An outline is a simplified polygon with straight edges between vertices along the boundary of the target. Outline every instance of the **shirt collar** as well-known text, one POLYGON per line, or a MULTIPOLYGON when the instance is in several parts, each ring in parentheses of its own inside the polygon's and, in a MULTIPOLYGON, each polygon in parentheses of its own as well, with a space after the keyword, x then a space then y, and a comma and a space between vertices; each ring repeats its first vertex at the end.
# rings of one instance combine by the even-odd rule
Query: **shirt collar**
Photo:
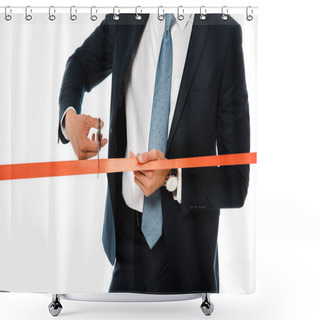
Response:
MULTIPOLYGON (((182 31, 186 28, 187 24, 190 23, 192 14, 184 14, 184 18, 183 20, 179 20, 177 17, 179 16, 176 14, 174 14, 175 18, 175 23, 177 23, 179 27, 182 31)), ((155 20, 160 24, 161 23, 165 21, 163 19, 162 21, 158 19, 157 15, 153 15, 155 20)))
POLYGON ((190 20, 191 14, 184 14, 184 19, 180 20, 178 19, 178 15, 176 14, 174 14, 176 21, 182 31, 184 30, 190 20))

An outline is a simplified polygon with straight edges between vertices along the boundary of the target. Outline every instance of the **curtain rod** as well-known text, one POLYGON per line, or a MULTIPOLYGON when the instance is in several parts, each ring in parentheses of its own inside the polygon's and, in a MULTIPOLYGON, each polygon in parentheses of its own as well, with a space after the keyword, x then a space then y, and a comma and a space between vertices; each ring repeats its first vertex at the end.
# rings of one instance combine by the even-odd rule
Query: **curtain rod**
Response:
POLYGON ((253 10, 257 10, 259 8, 256 6, 216 6, 212 7, 202 6, 194 7, 196 6, 176 6, 172 7, 166 6, 151 7, 143 6, 11 6, 0 6, 0 10, 4 12, 6 8, 18 12, 24 12, 25 8, 29 8, 38 12, 47 12, 50 7, 60 11, 67 11, 71 8, 77 9, 79 13, 89 11, 93 9, 98 11, 102 13, 107 12, 112 12, 115 8, 123 13, 135 13, 136 9, 141 13, 157 13, 159 9, 164 10, 169 13, 173 12, 177 12, 178 9, 193 12, 200 12, 200 10, 205 10, 209 13, 217 13, 221 12, 222 8, 230 10, 247 10, 248 8, 253 10))
POLYGON ((148 13, 149 14, 156 14, 163 19, 165 13, 177 13, 179 20, 183 19, 185 14, 200 14, 200 19, 205 20, 207 14, 221 14, 223 20, 227 20, 229 14, 245 13, 248 21, 253 20, 253 17, 257 12, 258 7, 246 6, 248 7, 229 7, 225 6, 219 7, 207 7, 203 6, 197 7, 185 7, 181 6, 175 7, 165 7, 161 6, 157 7, 144 7, 140 6, 132 7, 123 7, 119 6, 111 7, 103 7, 93 6, 89 7, 79 6, 60 7, 50 6, 46 7, 38 6, 24 6, 26 7, 18 6, 14 7, 8 6, 0 7, 0 12, 2 11, 6 21, 11 21, 13 14, 24 13, 26 20, 32 20, 33 14, 42 13, 48 13, 50 21, 56 20, 56 13, 67 13, 69 12, 71 20, 76 20, 78 14, 90 14, 93 21, 97 20, 97 14, 113 14, 115 20, 119 20, 119 15, 124 14, 136 14, 136 19, 141 19, 140 14, 148 13))
MULTIPOLYGON (((179 6, 117 6, 120 8, 124 8, 133 9, 140 7, 146 9, 158 9, 159 7, 168 8, 176 8, 176 10, 179 6)), ((221 8, 223 6, 180 6, 184 8, 194 9, 202 7, 206 7, 208 9, 216 8, 217 9, 221 8)), ((93 7, 91 6, 53 6, 56 8, 62 8, 67 9, 71 7, 84 8, 89 9, 93 7)), ((229 8, 240 9, 246 9, 248 6, 225 6, 229 8)), ((113 9, 115 6, 93 6, 95 8, 113 9)), ((49 6, 41 6, 35 5, 37 6, 30 6, 33 8, 45 9, 51 7, 49 6)), ((22 9, 28 6, 9 6, 12 8, 20 8, 22 9)), ((249 7, 255 8, 259 8, 256 6, 251 6, 249 7)), ((8 6, 0 6, 0 8, 4 8, 8 6)))

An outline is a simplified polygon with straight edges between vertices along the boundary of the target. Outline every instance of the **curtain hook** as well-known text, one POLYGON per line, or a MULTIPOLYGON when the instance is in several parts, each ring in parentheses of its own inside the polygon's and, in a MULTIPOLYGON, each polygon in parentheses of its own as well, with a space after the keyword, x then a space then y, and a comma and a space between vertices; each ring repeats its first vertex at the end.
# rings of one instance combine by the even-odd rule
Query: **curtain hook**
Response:
POLYGON ((9 10, 10 6, 6 6, 5 9, 5 19, 6 21, 10 21, 12 18, 12 17, 8 12, 8 10, 11 14, 12 13, 12 9, 10 9, 9 10))
POLYGON ((29 13, 32 13, 32 10, 30 6, 26 6, 25 9, 25 19, 28 21, 32 20, 32 15, 29 13))
POLYGON ((54 6, 50 6, 49 9, 49 19, 50 21, 54 21, 56 18, 57 17, 53 14, 57 11, 54 9, 54 6))
POLYGON ((251 6, 248 6, 246 9, 246 18, 248 21, 252 21, 253 19, 253 10, 251 6), (251 9, 251 14, 249 14, 249 9, 251 9))
POLYGON ((164 20, 164 10, 163 6, 159 6, 158 9, 158 18, 160 21, 164 20), (160 14, 160 8, 162 10, 162 14, 160 14))
POLYGON ((118 6, 115 6, 113 9, 113 20, 119 20, 119 18, 120 10, 118 6), (116 12, 117 9, 117 14, 116 12))
POLYGON ((142 13, 142 9, 141 6, 137 6, 135 9, 135 18, 136 20, 140 20, 143 18, 138 13, 138 8, 140 12, 140 14, 141 14, 142 13))
POLYGON ((75 6, 71 6, 70 9, 70 18, 73 22, 74 21, 77 19, 77 14, 76 16, 77 10, 75 6))
POLYGON ((92 21, 96 21, 97 19, 97 15, 95 14, 93 14, 93 9, 95 9, 95 13, 97 13, 97 10, 95 6, 92 6, 90 10, 90 18, 92 21))
POLYGON ((178 20, 182 21, 184 18, 184 10, 183 6, 179 6, 178 9, 178 13, 177 11, 178 16, 178 20), (182 11, 182 13, 179 12, 182 11))
POLYGON ((200 9, 200 20, 206 20, 207 10, 205 6, 201 6, 200 9))
POLYGON ((221 19, 223 20, 227 20, 228 18, 228 10, 227 6, 223 6, 221 10, 221 19))

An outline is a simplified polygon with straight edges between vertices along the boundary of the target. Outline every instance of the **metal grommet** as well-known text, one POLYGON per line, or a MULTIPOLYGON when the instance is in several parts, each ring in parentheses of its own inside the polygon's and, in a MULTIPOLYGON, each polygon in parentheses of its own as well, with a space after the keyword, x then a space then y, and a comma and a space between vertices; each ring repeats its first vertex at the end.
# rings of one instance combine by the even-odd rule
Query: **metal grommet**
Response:
POLYGON ((179 6, 178 9, 177 13, 178 19, 178 20, 182 21, 184 18, 184 11, 183 6, 179 6), (179 12, 182 10, 182 13, 179 12))
POLYGON ((55 13, 56 12, 54 8, 54 6, 50 6, 49 9, 49 17, 48 17, 50 21, 54 21, 56 18, 56 16, 52 13, 55 13))
POLYGON ((77 19, 77 14, 76 16, 77 10, 75 6, 71 6, 70 9, 70 18, 73 22, 74 21, 77 19))
POLYGON ((32 10, 30 6, 27 6, 25 9, 25 19, 28 21, 32 20, 32 15, 29 13, 32 13, 32 10))
POLYGON ((138 8, 140 12, 140 14, 141 14, 142 13, 142 9, 141 6, 137 6, 135 9, 135 18, 136 20, 140 20, 143 18, 138 13, 138 8))
MULTIPOLYGON (((95 14, 93 14, 93 9, 97 7, 94 6, 92 8, 91 6, 90 13, 90 18, 92 21, 96 21, 97 19, 97 15, 95 14)), ((97 9, 95 9, 95 13, 97 13, 97 9)))
POLYGON ((205 6, 201 6, 200 9, 200 20, 206 20, 207 10, 205 6))
POLYGON ((113 8, 113 20, 119 20, 120 9, 116 6, 113 8), (116 12, 117 9, 117 14, 116 12))
POLYGON ((253 10, 251 6, 248 6, 246 9, 246 18, 248 21, 252 21, 253 19, 253 10), (251 9, 251 13, 249 15, 249 9, 251 9))
POLYGON ((223 20, 227 20, 228 18, 228 10, 227 6, 223 6, 221 10, 221 19, 223 20))
POLYGON ((163 6, 159 6, 158 9, 158 18, 160 21, 164 20, 164 11, 163 6), (160 8, 162 10, 162 14, 160 14, 160 8))
POLYGON ((11 14, 12 13, 12 9, 10 9, 9 10, 10 6, 6 6, 5 9, 5 19, 6 21, 10 21, 12 18, 12 17, 8 12, 8 10, 11 14))

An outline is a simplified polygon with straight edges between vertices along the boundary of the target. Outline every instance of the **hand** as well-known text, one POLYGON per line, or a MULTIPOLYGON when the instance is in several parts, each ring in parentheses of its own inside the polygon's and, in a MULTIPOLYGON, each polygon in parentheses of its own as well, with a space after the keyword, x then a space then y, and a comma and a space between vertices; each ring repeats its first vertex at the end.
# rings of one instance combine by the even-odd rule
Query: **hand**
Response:
MULTIPOLYGON (((98 137, 94 134, 92 134, 91 141, 88 137, 89 132, 92 127, 98 129, 98 119, 87 115, 78 115, 73 109, 69 109, 65 116, 65 127, 66 133, 79 160, 86 159, 93 157, 97 155, 98 147, 98 137)), ((101 134, 101 148, 106 145, 108 139, 103 139, 101 134)), ((103 128, 104 124, 101 120, 101 128, 103 128)))
MULTIPOLYGON (((134 181, 140 188, 146 197, 148 197, 152 194, 159 188, 162 186, 164 186, 166 178, 170 171, 169 169, 164 169, 162 170, 152 170, 138 171, 134 171, 134 181)), ((138 153, 136 157, 139 163, 144 164, 150 161, 166 159, 163 153, 159 150, 154 149, 149 152, 147 152, 140 154, 138 153)), ((130 158, 135 158, 135 155, 130 151, 130 158)))

